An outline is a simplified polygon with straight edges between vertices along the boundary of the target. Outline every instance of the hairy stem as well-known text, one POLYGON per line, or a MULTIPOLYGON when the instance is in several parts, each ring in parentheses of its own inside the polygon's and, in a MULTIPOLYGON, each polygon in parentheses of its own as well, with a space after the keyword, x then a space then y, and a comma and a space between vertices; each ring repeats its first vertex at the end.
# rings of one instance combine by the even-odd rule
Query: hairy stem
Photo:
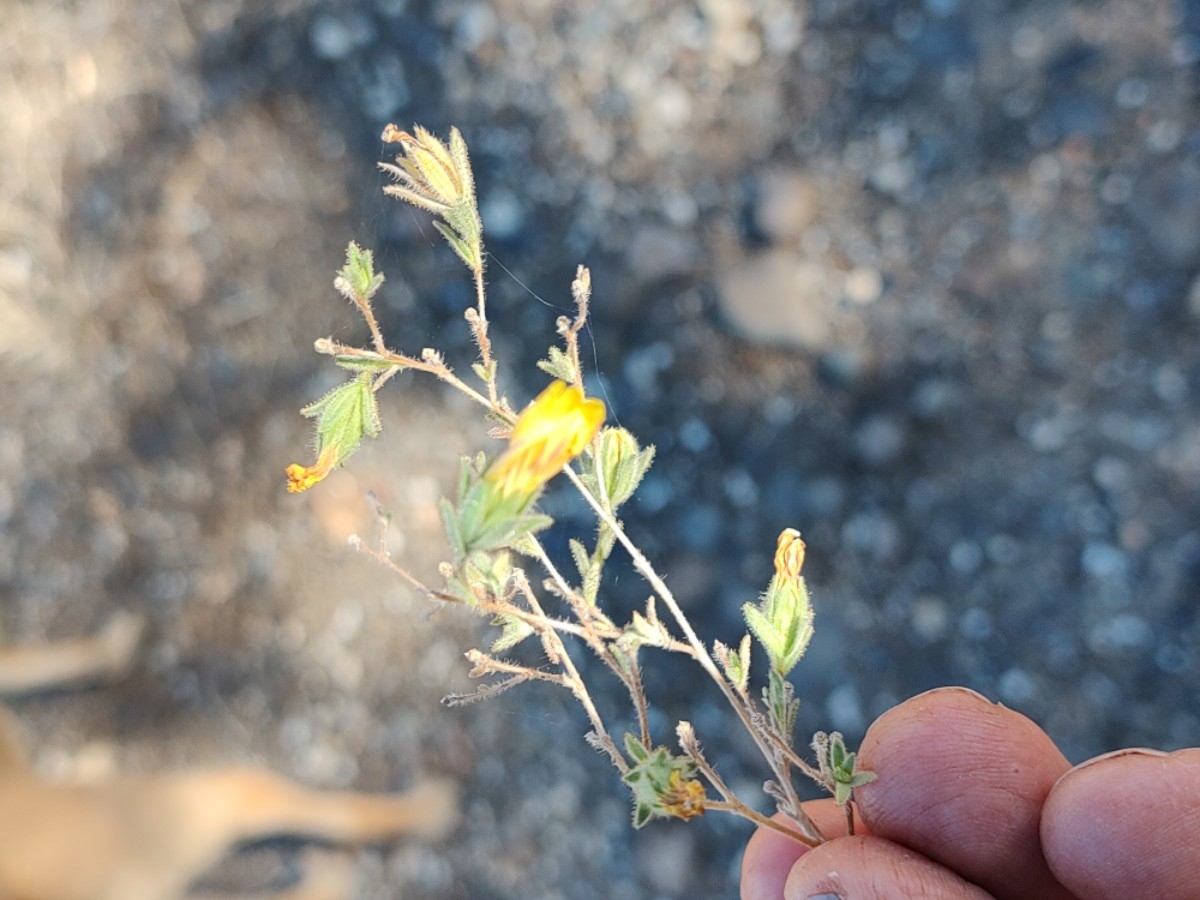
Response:
MULTIPOLYGON (((605 748, 609 750, 609 755, 617 769, 624 775, 628 770, 628 764, 616 748, 578 670, 570 656, 561 638, 553 628, 543 625, 539 632, 543 639, 550 643, 565 675, 564 680, 584 708, 594 731, 605 748)), ((523 572, 518 571, 515 576, 519 590, 529 605, 532 612, 546 623, 547 617, 528 581, 523 572)))
POLYGON ((669 587, 611 513, 601 505, 572 468, 567 467, 564 471, 584 498, 615 535, 632 559, 634 566, 667 606, 693 652, 697 661, 721 690, 777 776, 802 834, 808 839, 804 842, 814 846, 824 842, 825 838, 815 824, 803 811, 790 779, 777 763, 778 757, 772 745, 760 732, 734 690, 722 675, 680 607, 669 587))
POLYGON ((483 265, 473 271, 477 302, 477 320, 472 322, 472 327, 479 350, 481 365, 487 374, 486 383, 490 403, 495 408, 498 404, 498 398, 490 339, 488 335, 488 321, 486 313, 486 292, 483 265))
POLYGON ((603 616, 570 586, 549 557, 541 543, 535 538, 531 538, 539 560, 581 624, 580 636, 604 663, 613 671, 626 687, 637 712, 640 734, 644 742, 649 742, 649 726, 648 701, 634 660, 634 671, 628 671, 620 665, 595 629, 598 624, 611 634, 611 638, 619 637, 620 633, 607 617, 603 616))
POLYGON ((374 346, 377 353, 384 354, 388 352, 380 327, 368 299, 355 293, 353 301, 369 328, 374 346))

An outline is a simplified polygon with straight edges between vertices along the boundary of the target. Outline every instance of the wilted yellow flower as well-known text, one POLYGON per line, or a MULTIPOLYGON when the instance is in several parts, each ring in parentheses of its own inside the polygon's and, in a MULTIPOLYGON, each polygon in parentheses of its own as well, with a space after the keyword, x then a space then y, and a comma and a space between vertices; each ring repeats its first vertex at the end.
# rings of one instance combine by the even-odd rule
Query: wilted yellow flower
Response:
POLYGON ((327 445, 320 453, 315 464, 308 467, 293 463, 287 467, 286 472, 288 483, 287 488, 289 492, 296 493, 305 491, 321 481, 332 471, 338 460, 338 448, 333 445, 327 445))
POLYGON ((672 770, 669 777, 669 786, 661 795, 662 808, 666 813, 679 819, 688 820, 705 813, 706 793, 702 784, 694 779, 684 779, 679 770, 672 770))
POLYGON ((294 493, 304 491, 321 481, 336 467, 356 451, 366 437, 376 437, 382 428, 371 373, 364 372, 335 388, 301 410, 302 415, 316 419, 318 459, 312 467, 293 464, 287 467, 288 491, 294 493))
POLYGON ((484 258, 482 246, 482 224, 475 199, 474 182, 466 145, 459 130, 452 128, 448 145, 420 126, 414 126, 414 134, 406 133, 390 123, 381 135, 385 142, 401 144, 402 152, 393 164, 384 163, 379 165, 400 183, 384 187, 385 193, 432 212, 444 221, 433 221, 435 226, 467 266, 479 276, 482 272, 484 258))
POLYGON ((565 465, 579 455, 596 434, 606 417, 606 408, 601 400, 585 397, 579 387, 556 380, 547 387, 520 415, 511 435, 508 447, 486 472, 483 478, 496 487, 503 496, 531 495, 562 470, 565 465))
MULTIPOLYGON (((379 166, 394 176, 401 185, 384 187, 385 192, 436 213, 445 214, 470 196, 473 187, 469 167, 464 171, 452 154, 451 150, 430 132, 420 126, 414 126, 415 137, 390 123, 381 135, 383 141, 401 144, 402 155, 397 157, 395 165, 384 163, 379 166)), ((461 143, 461 137, 456 130, 452 130, 452 143, 461 143)))
POLYGON ((801 574, 805 556, 805 546, 798 531, 788 528, 780 534, 774 559, 775 573, 758 604, 746 603, 742 608, 748 627, 766 651, 772 667, 777 675, 784 676, 794 667, 805 651, 813 633, 813 612, 804 579, 801 574))
POLYGON ((801 538, 800 533, 794 529, 788 528, 779 535, 774 561, 775 573, 782 578, 795 579, 799 577, 805 558, 805 544, 801 538))

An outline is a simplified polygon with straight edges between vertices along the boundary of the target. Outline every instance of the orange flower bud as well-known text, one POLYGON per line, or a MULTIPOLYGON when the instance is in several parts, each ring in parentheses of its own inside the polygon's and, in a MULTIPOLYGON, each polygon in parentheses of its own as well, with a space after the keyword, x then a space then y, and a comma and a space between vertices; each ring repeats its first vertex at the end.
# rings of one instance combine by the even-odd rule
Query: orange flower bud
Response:
POLYGON ((795 579, 799 577, 805 558, 805 544, 801 538, 799 532, 794 529, 788 528, 781 533, 778 539, 776 553, 774 559, 775 573, 782 578, 795 579))

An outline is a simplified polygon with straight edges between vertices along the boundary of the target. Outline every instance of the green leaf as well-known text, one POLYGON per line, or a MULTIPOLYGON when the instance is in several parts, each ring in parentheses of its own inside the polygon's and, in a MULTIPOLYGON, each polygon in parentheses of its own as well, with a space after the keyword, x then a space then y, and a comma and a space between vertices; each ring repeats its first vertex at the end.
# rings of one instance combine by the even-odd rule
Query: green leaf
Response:
POLYGON ((585 480, 591 489, 596 490, 598 477, 603 479, 605 494, 614 510, 631 497, 652 464, 655 450, 652 446, 641 450, 635 437, 625 429, 618 427, 609 427, 602 430, 599 437, 599 459, 590 463, 591 471, 585 470, 585 480))
POLYGON ((772 662, 782 656, 784 640, 775 632, 772 621, 754 604, 746 603, 742 609, 745 620, 750 630, 764 648, 772 662))
POLYGON ((635 763, 645 762, 649 758, 650 752, 632 732, 627 732, 624 737, 624 745, 626 753, 635 763))
POLYGON ((343 354, 334 356, 334 360, 337 365, 350 371, 375 373, 395 368, 399 369, 404 367, 394 362, 375 357, 343 354))
POLYGON ((730 682, 741 692, 745 692, 748 684, 750 669, 750 635, 746 634, 743 638, 737 651, 719 644, 720 650, 719 656, 723 660, 726 675, 730 682))
POLYGON ((453 504, 448 500, 444 498, 439 501, 439 509, 448 541, 453 551, 455 562, 461 561, 466 556, 466 550, 462 535, 457 512, 453 504))
POLYGON ((336 464, 340 464, 357 449, 365 437, 376 437, 382 427, 370 373, 362 373, 352 380, 333 389, 300 411, 304 416, 317 419, 316 430, 318 455, 331 448, 336 456, 336 464))
POLYGON ((533 558, 539 558, 539 551, 535 536, 531 533, 527 533, 513 539, 509 545, 513 551, 526 557, 533 558))
POLYGON ((514 543, 527 536, 531 536, 553 525, 554 521, 552 517, 539 513, 525 513, 512 525, 509 538, 507 543, 514 543))
POLYGON ((627 638, 636 644, 644 644, 652 646, 665 646, 671 638, 658 620, 652 621, 636 609, 632 614, 630 622, 625 628, 623 639, 627 638))
POLYGON ((785 739, 790 745, 799 708, 799 701, 795 699, 793 685, 774 669, 768 672, 768 684, 764 691, 764 701, 769 711, 772 723, 779 735, 785 739))
POLYGON ((747 623, 754 635, 766 650, 773 670, 785 676, 797 664, 807 648, 813 633, 813 612, 803 578, 789 578, 776 573, 758 605, 744 604, 743 610, 747 623))
POLYGON ((481 266, 472 248, 452 229, 442 222, 434 220, 432 224, 440 232, 467 267, 473 271, 481 266))
POLYGON ((651 805, 638 802, 635 804, 632 822, 634 828, 639 829, 648 823, 654 815, 655 810, 651 805))
POLYGON ((572 538, 569 542, 568 546, 574 562, 581 577, 585 577, 587 572, 592 566, 592 560, 587 550, 579 540, 572 538))
MULTIPOLYGON (((606 561, 609 557, 615 545, 616 539, 616 534, 605 523, 601 523, 598 532, 596 550, 596 555, 599 560, 606 561)), ((618 524, 622 524, 618 519, 618 524)))
POLYGON ((594 605, 597 597, 601 579, 601 564, 590 555, 582 543, 575 539, 571 539, 569 543, 570 551, 581 578, 581 590, 588 603, 594 605))
POLYGON ((449 151, 453 161, 455 170, 462 184, 464 193, 469 200, 471 208, 474 209, 475 205, 474 180, 466 143, 456 126, 450 128, 449 151))
POLYGON ((551 346, 548 351, 548 358, 537 362, 537 366, 552 376, 570 384, 577 384, 579 375, 570 357, 557 346, 551 346))
MULTIPOLYGON (((477 363, 472 364, 472 370, 477 377, 482 381, 487 383, 495 380, 496 366, 496 362, 493 358, 488 365, 477 363)), ((496 421, 503 422, 499 417, 496 421)))
POLYGON ((501 633, 491 645, 491 653, 501 653, 510 649, 534 633, 533 627, 524 621, 513 616, 500 616, 492 623, 501 626, 501 633))
POLYGON ((375 273, 373 266, 373 255, 371 251, 361 248, 353 241, 347 247, 345 266, 337 273, 334 284, 337 290, 349 299, 367 303, 378 290, 385 280, 383 275, 375 273))
POLYGON ((839 781, 835 782, 834 797, 836 803, 840 806, 845 806, 851 798, 852 794, 852 787, 848 784, 839 781))

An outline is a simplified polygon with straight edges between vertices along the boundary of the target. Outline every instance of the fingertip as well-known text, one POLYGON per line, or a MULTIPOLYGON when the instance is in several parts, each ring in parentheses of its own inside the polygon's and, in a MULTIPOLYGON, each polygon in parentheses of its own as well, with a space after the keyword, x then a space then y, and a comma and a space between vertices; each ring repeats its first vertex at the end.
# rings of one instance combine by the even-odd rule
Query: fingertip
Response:
POLYGON ((922 853, 975 883, 1007 896, 1065 897, 1042 856, 1038 829, 1042 804, 1056 780, 1069 768, 1069 763, 1045 733, 1028 718, 963 688, 941 688, 916 696, 881 716, 869 729, 858 754, 862 767, 877 773, 877 780, 855 791, 860 810, 872 833, 922 853))
POLYGON ((990 900, 989 895, 948 869, 896 843, 869 835, 844 838, 826 843, 802 856, 792 868, 784 888, 782 900, 808 900, 826 895, 857 900, 891 900, 898 897, 919 897, 925 900, 990 900))
MULTIPOLYGON (((788 875, 792 867, 810 848, 785 835, 766 827, 760 827, 750 839, 742 859, 740 887, 741 900, 781 900, 788 875)), ((831 840, 843 837, 846 833, 845 814, 831 798, 803 803, 804 810, 822 834, 831 840)), ((856 815, 855 826, 857 833, 865 833, 866 828, 856 815)), ((791 822, 785 815, 777 814, 771 819, 785 823, 791 822)))
POLYGON ((1130 749, 1095 758, 1069 771, 1059 780, 1047 798, 1041 824, 1041 835, 1048 863, 1059 881, 1079 896, 1101 899, 1136 896, 1171 898, 1192 897, 1200 878, 1200 857, 1195 850, 1195 836, 1200 830, 1200 748, 1167 753, 1130 749))
MULTIPOLYGON (((793 839, 770 828, 762 826, 752 835, 742 858, 740 885, 740 900, 781 900, 788 874, 795 862, 808 848, 793 839)), ((786 817, 778 813, 772 820, 788 823, 786 817)))

